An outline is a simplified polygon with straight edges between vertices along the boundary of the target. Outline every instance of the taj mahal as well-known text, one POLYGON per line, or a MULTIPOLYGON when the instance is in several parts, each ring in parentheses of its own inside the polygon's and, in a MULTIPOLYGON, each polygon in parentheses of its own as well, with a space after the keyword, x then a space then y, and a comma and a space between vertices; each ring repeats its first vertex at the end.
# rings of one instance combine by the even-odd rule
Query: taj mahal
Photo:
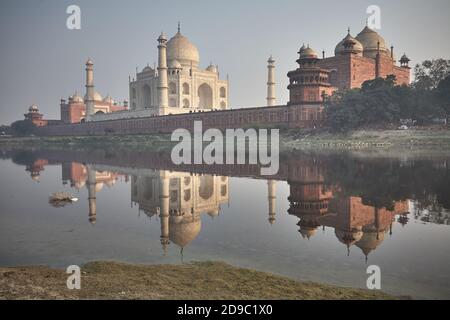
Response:
MULTIPOLYGON (((196 110, 208 111, 214 108, 227 109, 228 105, 228 80, 220 80, 218 66, 211 64, 204 70, 199 67, 200 59, 199 52, 196 46, 189 41, 185 36, 181 34, 180 25, 178 25, 178 31, 166 44, 167 77, 168 83, 168 105, 159 106, 158 101, 159 71, 163 71, 165 67, 164 64, 159 65, 158 70, 147 65, 142 71, 136 74, 136 78, 130 79, 129 86, 131 111, 146 110, 148 113, 154 115, 165 115, 170 114, 185 113, 196 110)), ((166 36, 162 35, 161 40, 166 36)), ((164 45, 164 40, 160 43, 164 45)))

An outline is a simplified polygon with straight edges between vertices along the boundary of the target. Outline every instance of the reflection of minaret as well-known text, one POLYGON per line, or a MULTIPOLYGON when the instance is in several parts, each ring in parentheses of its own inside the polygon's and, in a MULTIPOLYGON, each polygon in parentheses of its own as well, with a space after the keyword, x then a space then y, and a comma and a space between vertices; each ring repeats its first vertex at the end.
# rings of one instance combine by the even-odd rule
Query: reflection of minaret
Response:
POLYGON ((161 244, 163 248, 164 252, 166 252, 169 241, 169 178, 164 175, 160 180, 160 208, 161 230, 161 244))
POLYGON ((270 224, 274 224, 275 220, 276 220, 275 215, 276 217, 276 182, 273 180, 268 180, 267 185, 268 183, 268 194, 269 214, 269 218, 268 220, 270 224))
POLYGON ((88 191, 89 213, 89 222, 93 224, 95 224, 96 220, 96 172, 88 165, 86 165, 87 175, 87 181, 86 183, 88 191))

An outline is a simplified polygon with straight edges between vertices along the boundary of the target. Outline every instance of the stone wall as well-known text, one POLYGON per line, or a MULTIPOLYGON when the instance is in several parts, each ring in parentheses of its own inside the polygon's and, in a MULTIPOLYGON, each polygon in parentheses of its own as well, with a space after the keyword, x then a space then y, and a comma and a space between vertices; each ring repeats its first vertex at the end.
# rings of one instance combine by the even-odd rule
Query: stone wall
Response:
POLYGON ((204 130, 211 128, 225 129, 229 128, 270 127, 278 127, 301 128, 319 127, 323 125, 323 120, 322 107, 318 105, 305 106, 293 105, 288 106, 282 105, 283 106, 248 108, 191 113, 175 115, 144 117, 140 117, 102 121, 97 121, 74 124, 69 124, 48 126, 37 129, 37 134, 46 136, 66 136, 118 134, 140 134, 163 133, 172 133, 175 129, 184 128, 189 130, 193 129, 194 121, 202 121, 204 130))

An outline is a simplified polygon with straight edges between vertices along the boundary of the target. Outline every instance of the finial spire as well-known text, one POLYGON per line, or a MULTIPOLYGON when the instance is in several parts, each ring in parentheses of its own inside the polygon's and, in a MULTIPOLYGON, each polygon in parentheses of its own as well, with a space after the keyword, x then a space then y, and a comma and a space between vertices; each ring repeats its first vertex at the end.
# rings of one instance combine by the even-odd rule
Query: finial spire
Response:
POLYGON ((180 33, 181 29, 181 25, 179 20, 178 22, 178 33, 180 33))
POLYGON ((349 35, 350 35, 350 28, 349 26, 347 30, 349 35))

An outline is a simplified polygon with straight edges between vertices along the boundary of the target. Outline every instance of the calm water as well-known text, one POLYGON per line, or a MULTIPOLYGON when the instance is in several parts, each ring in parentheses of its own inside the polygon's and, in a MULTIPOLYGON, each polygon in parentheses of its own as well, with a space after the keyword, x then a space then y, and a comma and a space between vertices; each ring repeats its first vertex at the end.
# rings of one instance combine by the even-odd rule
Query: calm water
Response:
POLYGON ((346 153, 324 154, 301 153, 282 155, 279 174, 269 181, 259 175, 259 168, 252 166, 174 167, 167 154, 126 150, 105 151, 3 150, 0 154, 0 266, 8 266, 40 264, 61 267, 96 260, 115 260, 137 263, 176 263, 209 260, 221 260, 234 265, 253 268, 300 279, 354 287, 365 287, 367 266, 374 264, 380 266, 382 274, 382 289, 390 293, 425 298, 450 298, 450 156, 372 156, 346 153), (59 208, 52 207, 48 202, 49 193, 66 190, 80 199, 77 203, 59 208))

